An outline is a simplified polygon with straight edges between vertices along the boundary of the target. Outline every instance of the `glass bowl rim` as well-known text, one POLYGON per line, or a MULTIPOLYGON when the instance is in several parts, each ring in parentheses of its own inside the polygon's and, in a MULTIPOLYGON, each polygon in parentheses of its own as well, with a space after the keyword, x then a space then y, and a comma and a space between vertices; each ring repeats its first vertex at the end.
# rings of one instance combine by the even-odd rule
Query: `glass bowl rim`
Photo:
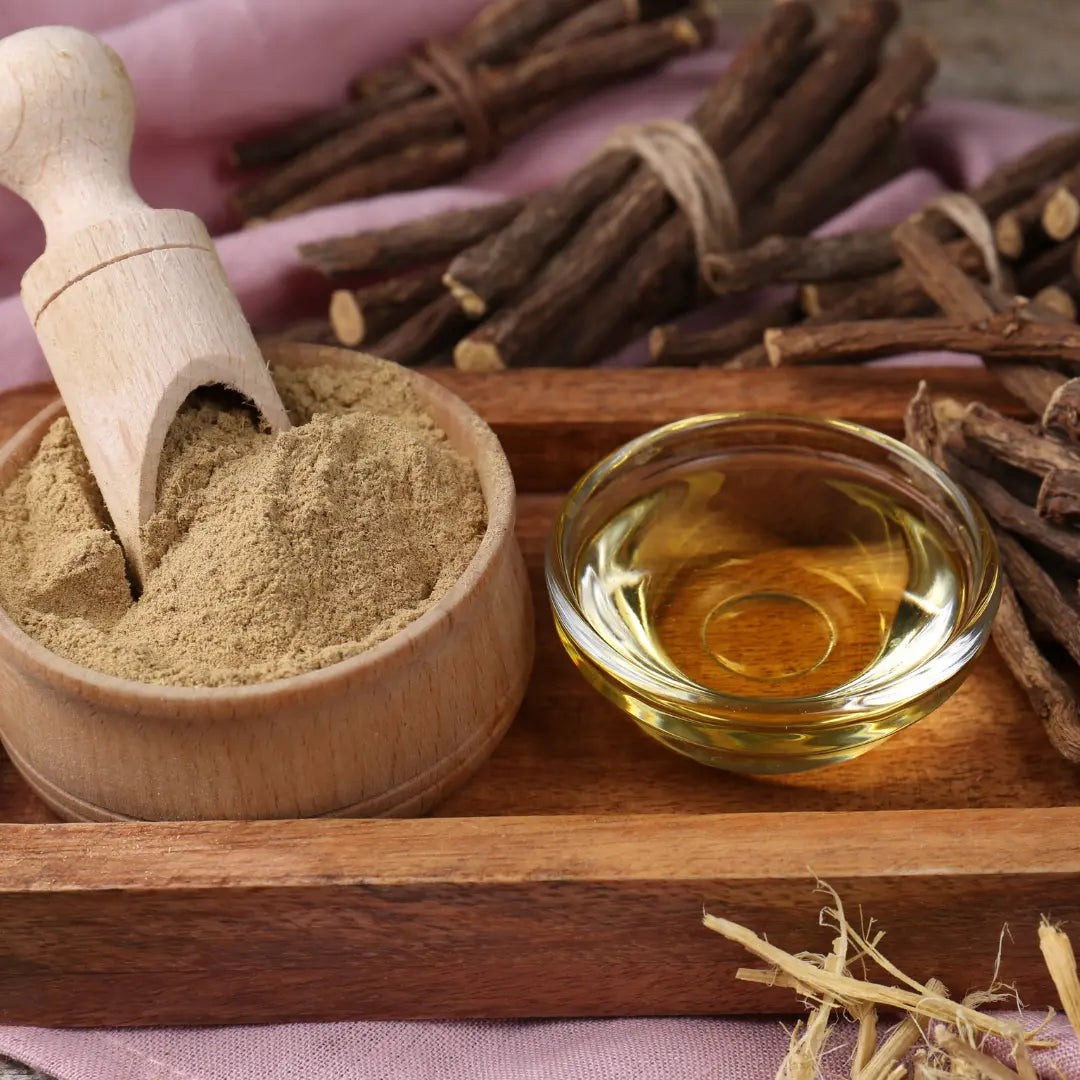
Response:
POLYGON ((579 479, 563 501, 545 548, 545 581, 557 625, 589 664, 649 704, 691 716, 695 723, 737 730, 776 730, 777 718, 790 718, 790 726, 840 726, 864 723, 869 715, 888 712, 907 701, 916 701, 949 681, 975 657, 988 639, 1001 590, 997 547, 991 527, 980 507, 934 462, 897 439, 851 421, 815 415, 770 411, 745 410, 702 414, 670 422, 634 438, 602 458, 579 479), (579 606, 563 552, 568 520, 576 510, 580 510, 612 474, 644 448, 667 444, 711 428, 729 428, 762 424, 837 432, 857 443, 871 444, 896 455, 932 482, 960 512, 952 515, 977 573, 960 620, 946 641, 919 665, 897 677, 887 677, 861 688, 856 698, 838 691, 809 697, 764 699, 727 695, 696 684, 668 679, 629 664, 594 628, 579 606), (932 686, 909 687, 929 663, 941 663, 943 668, 932 686), (752 712, 759 716, 766 710, 773 717, 762 722, 741 714, 752 712), (714 716, 705 710, 721 706, 729 716, 714 716))

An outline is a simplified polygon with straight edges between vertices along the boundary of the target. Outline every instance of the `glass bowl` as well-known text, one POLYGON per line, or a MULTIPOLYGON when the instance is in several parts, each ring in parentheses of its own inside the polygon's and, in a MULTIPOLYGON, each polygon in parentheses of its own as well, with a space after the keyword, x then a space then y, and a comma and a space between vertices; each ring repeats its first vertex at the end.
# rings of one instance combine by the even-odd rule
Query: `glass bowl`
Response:
POLYGON ((694 417, 653 430, 606 457, 577 483, 562 507, 547 546, 546 579, 558 633, 572 660, 590 683, 666 746, 710 766, 756 775, 805 770, 852 758, 935 709, 956 690, 987 639, 998 602, 997 547, 983 514, 941 470, 902 443, 850 422, 755 412, 694 417))

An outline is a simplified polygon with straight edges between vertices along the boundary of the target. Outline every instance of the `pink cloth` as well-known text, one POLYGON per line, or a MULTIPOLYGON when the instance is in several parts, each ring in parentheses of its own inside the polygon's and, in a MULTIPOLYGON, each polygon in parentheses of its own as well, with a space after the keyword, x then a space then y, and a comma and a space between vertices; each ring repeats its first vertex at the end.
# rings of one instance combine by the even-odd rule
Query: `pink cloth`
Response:
MULTIPOLYGON (((772 1080, 788 1046, 788 1033, 778 1020, 678 1018, 666 1019, 426 1023, 384 1022, 289 1025, 172 1031, 161 1030, 85 1032, 0 1028, 0 1049, 64 1080, 571 1080, 772 1080)), ((1080 1054, 1068 1022, 1060 1015, 1040 1034, 1059 1045, 1033 1057, 1041 1077, 1080 1078, 1080 1054)), ((854 1025, 843 1024, 828 1042, 822 1077, 849 1077, 854 1025)), ((1043 1017, 1027 1016, 1024 1022, 1033 1029, 1043 1017)), ((1008 1056, 1003 1047, 989 1046, 989 1050, 1008 1056)))
MULTIPOLYGON (((252 230, 232 231, 224 199, 236 182, 221 167, 226 147, 239 136, 339 100, 347 77, 401 52, 420 38, 448 33, 481 5, 481 0, 398 0, 358 4, 357 0, 83 0, 8 0, 0 9, 0 35, 47 22, 73 23, 101 33, 123 56, 137 88, 139 108, 132 174, 148 203, 196 211, 220 238, 221 256, 251 321, 260 327, 324 309, 329 287, 296 258, 296 242, 393 223, 444 208, 474 204, 547 185, 579 164, 617 122, 684 114, 726 61, 724 34, 715 49, 676 62, 657 75, 601 93, 558 116, 458 184, 331 207, 252 230)), ((1064 127, 1062 121, 979 103, 940 103, 919 118, 915 141, 923 166, 875 194, 838 220, 837 227, 899 219, 949 184, 963 186, 979 179, 997 162, 1064 127)), ((0 389, 48 375, 17 295, 19 277, 42 248, 42 229, 28 206, 6 191, 0 192, 0 357, 0 389)), ((640 344, 624 353, 621 362, 643 361, 644 351, 640 344)), ((720 305, 695 317, 696 321, 715 319, 731 306, 720 305)))
MULTIPOLYGON (((657 1019, 433 1023, 382 1022, 309 1024, 181 1030, 48 1031, 0 1027, 0 1049, 63 1080, 426 1080, 772 1080, 787 1049, 791 1021, 696 1018, 657 1019)), ((1080 1078, 1080 1054, 1067 1020, 1058 1015, 1040 1035, 1059 1045, 1033 1056, 1041 1077, 1080 1078)), ((849 1077, 854 1025, 845 1023, 832 1035, 825 1051, 823 1077, 849 1077)), ((1028 1015, 1024 1022, 1033 1029, 1044 1017, 1028 1015)), ((987 1046, 1009 1060, 1005 1047, 987 1046)))
MULTIPOLYGON (((125 59, 139 94, 139 122, 133 168, 139 188, 150 204, 195 210, 220 237, 222 259, 253 323, 279 319, 324 305, 328 289, 295 258, 295 242, 391 223, 443 208, 472 204, 549 184, 582 161, 604 134, 619 121, 683 114, 726 61, 724 47, 678 62, 659 74, 602 94, 556 118, 456 185, 333 207, 251 231, 231 232, 223 200, 232 183, 219 166, 224 149, 236 137, 337 100, 348 76, 402 51, 419 38, 447 33, 479 6, 479 0, 304 0, 97 0, 7 0, 0 11, 0 34, 45 22, 71 23, 102 32, 125 59)), ((545 1080, 702 1079, 720 1076, 743 1080, 772 1077, 788 1041, 776 1020, 675 1019, 500 1023, 370 1023, 293 1025, 178 1031, 69 1031, 0 1027, 0 1050, 66 1080, 335 1080, 346 1075, 360 1080, 545 1080)), ((1061 128, 1060 121, 977 103, 939 103, 927 110, 915 125, 920 168, 876 193, 838 220, 831 228, 898 219, 949 185, 969 185, 1000 161, 1061 128)), ((0 356, 0 388, 47 376, 17 295, 18 278, 41 249, 41 230, 28 207, 0 192, 0 356)), ((1064 1023, 1053 1028, 1064 1043, 1054 1057, 1067 1076, 1080 1078, 1080 1058, 1064 1023)), ((717 318, 717 310, 693 318, 717 318)))

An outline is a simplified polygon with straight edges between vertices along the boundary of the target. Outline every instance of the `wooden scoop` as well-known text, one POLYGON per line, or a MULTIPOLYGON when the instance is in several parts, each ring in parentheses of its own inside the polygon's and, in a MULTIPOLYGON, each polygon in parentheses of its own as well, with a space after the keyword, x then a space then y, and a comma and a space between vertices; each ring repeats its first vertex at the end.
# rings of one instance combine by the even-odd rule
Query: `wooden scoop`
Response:
POLYGON ((230 288, 206 228, 196 216, 184 211, 150 209, 133 189, 128 169, 135 111, 133 88, 119 56, 99 39, 72 27, 42 27, 21 32, 0 41, 0 182, 30 202, 46 227, 46 250, 22 278, 21 296, 136 577, 144 572, 138 531, 154 510, 159 461, 166 433, 178 408, 194 389, 211 384, 232 388, 251 402, 273 430, 288 428, 289 421, 252 333, 230 288))

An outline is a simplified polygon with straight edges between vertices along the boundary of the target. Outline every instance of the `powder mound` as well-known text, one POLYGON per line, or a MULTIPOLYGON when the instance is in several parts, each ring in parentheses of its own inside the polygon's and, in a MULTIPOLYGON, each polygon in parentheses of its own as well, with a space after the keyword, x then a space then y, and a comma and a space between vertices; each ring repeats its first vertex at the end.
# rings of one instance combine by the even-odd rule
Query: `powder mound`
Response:
POLYGON ((480 544, 487 518, 476 473, 419 405, 405 379, 392 365, 367 359, 357 371, 324 367, 274 371, 284 402, 299 426, 275 436, 260 432, 246 413, 208 401, 188 403, 169 430, 159 476, 157 512, 144 528, 144 548, 149 568, 139 601, 132 602, 122 558, 72 426, 65 418, 53 425, 33 460, 0 497, 0 600, 20 625, 50 649, 85 666, 144 682, 208 686, 253 683, 316 669, 364 650, 392 635, 433 605, 460 576, 480 544))

